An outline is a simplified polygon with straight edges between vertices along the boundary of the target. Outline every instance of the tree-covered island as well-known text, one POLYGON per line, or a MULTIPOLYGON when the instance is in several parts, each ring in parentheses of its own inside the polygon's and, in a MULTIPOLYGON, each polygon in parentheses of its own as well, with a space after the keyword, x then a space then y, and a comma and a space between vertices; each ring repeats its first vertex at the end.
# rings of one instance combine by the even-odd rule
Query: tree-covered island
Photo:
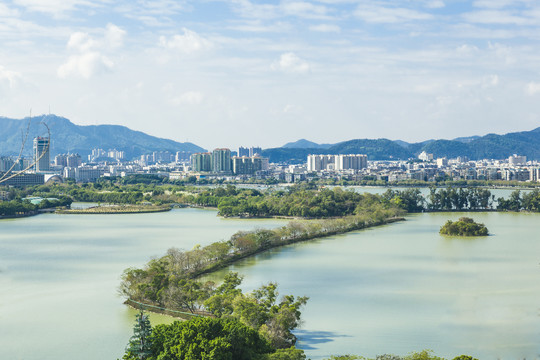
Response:
POLYGON ((446 235, 457 236, 489 236, 488 230, 485 225, 481 223, 477 223, 471 218, 466 217, 462 217, 457 221, 453 222, 449 220, 442 226, 440 230, 440 234, 446 235))

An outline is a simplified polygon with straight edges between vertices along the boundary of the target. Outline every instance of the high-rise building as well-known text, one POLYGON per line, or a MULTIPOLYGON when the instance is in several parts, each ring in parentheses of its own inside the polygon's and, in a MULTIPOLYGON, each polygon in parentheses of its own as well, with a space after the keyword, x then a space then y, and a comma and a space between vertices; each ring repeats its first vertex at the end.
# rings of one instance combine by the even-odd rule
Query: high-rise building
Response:
POLYGON ((262 148, 260 147, 252 147, 248 148, 244 147, 239 147, 238 152, 238 157, 243 157, 243 156, 247 157, 260 156, 262 153, 262 148))
POLYGON ((55 156, 55 165, 57 166, 66 167, 67 165, 67 161, 68 155, 64 154, 59 154, 55 156))
POLYGON ((191 155, 191 162, 193 171, 200 172, 208 172, 212 171, 212 154, 210 153, 196 153, 191 155))
POLYGON ((526 161, 526 156, 519 156, 515 154, 514 155, 509 157, 508 161, 510 165, 516 165, 525 164, 527 160, 526 161))
POLYGON ((50 139, 43 137, 35 137, 33 143, 33 150, 35 165, 35 172, 46 171, 50 171, 50 139))
POLYGON ((226 148, 218 148, 213 151, 212 156, 212 171, 216 173, 229 174, 231 173, 231 153, 230 149, 226 148))
POLYGON ((343 154, 341 155, 308 155, 307 162, 307 167, 308 171, 317 171, 326 170, 330 171, 337 170, 337 171, 344 170, 358 170, 367 168, 367 155, 359 154, 343 154))
POLYGON ((250 157, 259 156, 262 154, 262 148, 258 147, 251 147, 249 150, 249 155, 250 157))
POLYGON ((259 171, 263 170, 267 170, 269 165, 268 158, 256 157, 232 157, 232 166, 233 166, 232 170, 235 175, 252 175, 259 171))
POLYGON ((75 168, 81 166, 82 162, 81 156, 78 154, 69 154, 67 157, 67 166, 69 167, 73 167, 75 168))
POLYGON ((190 157, 192 153, 188 151, 177 151, 175 157, 175 159, 176 163, 187 162, 191 161, 190 160, 190 157))
POLYGON ((357 154, 344 154, 340 155, 335 155, 335 170, 346 170, 350 169, 357 170, 367 168, 367 155, 357 154))
POLYGON ((243 147, 239 147, 238 152, 238 157, 246 157, 250 156, 249 154, 251 149, 243 147))
POLYGON ((14 164, 14 162, 11 158, 7 157, 0 157, 0 172, 5 172, 11 169, 14 164))

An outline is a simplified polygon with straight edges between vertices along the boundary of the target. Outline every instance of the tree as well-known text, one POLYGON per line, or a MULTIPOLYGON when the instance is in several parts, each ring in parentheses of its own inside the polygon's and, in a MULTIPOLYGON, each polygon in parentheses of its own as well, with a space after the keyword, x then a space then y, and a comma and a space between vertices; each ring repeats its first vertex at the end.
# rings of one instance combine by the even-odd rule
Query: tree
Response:
POLYGON ((306 356, 303 350, 299 349, 296 349, 293 345, 293 347, 285 349, 279 349, 275 352, 271 354, 267 355, 267 359, 270 360, 305 360, 306 356))
POLYGON ((199 310, 205 300, 210 297, 210 295, 213 289, 213 282, 207 282, 203 284, 194 280, 183 278, 169 286, 166 292, 166 303, 168 307, 186 309, 193 313, 198 310, 199 310))
POLYGON ((136 316, 136 322, 133 330, 134 334, 130 339, 128 344, 126 348, 126 354, 123 359, 147 359, 153 353, 152 350, 153 343, 152 342, 152 328, 148 316, 144 314, 142 310, 136 316))
POLYGON ((213 295, 204 302, 205 308, 213 314, 218 317, 226 316, 232 314, 234 310, 233 303, 235 298, 242 293, 238 287, 241 283, 243 278, 238 273, 230 272, 224 276, 224 282, 216 289, 213 295))
POLYGON ((444 360, 443 358, 433 355, 433 351, 431 350, 423 350, 419 352, 414 352, 408 355, 403 359, 407 360, 444 360))
POLYGON ((176 321, 168 325, 159 325, 155 327, 153 338, 155 359, 166 360, 199 360, 203 359, 222 360, 251 360, 264 358, 264 354, 269 354, 273 350, 258 333, 235 319, 197 317, 183 322, 176 321))

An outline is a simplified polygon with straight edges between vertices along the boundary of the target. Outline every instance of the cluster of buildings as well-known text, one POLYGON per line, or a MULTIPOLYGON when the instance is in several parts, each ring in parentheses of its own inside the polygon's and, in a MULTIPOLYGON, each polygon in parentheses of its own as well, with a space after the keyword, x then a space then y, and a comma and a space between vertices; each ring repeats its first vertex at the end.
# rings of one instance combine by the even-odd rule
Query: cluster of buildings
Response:
POLYGON ((368 166, 343 168, 337 161, 338 154, 332 159, 331 155, 309 155, 307 162, 306 177, 315 176, 321 178, 336 178, 354 181, 368 180, 379 180, 391 182, 410 180, 426 181, 449 180, 493 180, 535 182, 540 181, 540 163, 533 161, 527 161, 526 157, 515 155, 503 160, 488 160, 488 159, 472 161, 465 157, 458 157, 454 159, 440 158, 434 158, 433 154, 422 152, 417 160, 399 161, 370 161, 368 166))
POLYGON ((119 151, 115 149, 110 149, 106 151, 102 149, 98 148, 92 150, 91 154, 88 155, 88 161, 92 163, 93 162, 98 162, 103 159, 110 159, 114 160, 118 162, 125 160, 125 152, 123 151, 119 151))
POLYGON ((224 148, 219 148, 207 153, 196 153, 181 151, 174 153, 167 151, 155 151, 150 154, 146 154, 133 161, 125 161, 125 152, 114 149, 106 151, 98 148, 92 150, 86 161, 78 154, 57 154, 51 163, 50 138, 36 137, 33 143, 33 158, 18 160, 17 164, 10 157, 0 157, 0 179, 3 173, 10 172, 24 171, 25 172, 7 181, 3 181, 1 185, 33 185, 42 184, 50 180, 59 181, 70 178, 78 182, 91 182, 103 176, 125 176, 131 174, 155 174, 169 177, 173 179, 180 179, 192 176, 199 178, 210 178, 228 177, 245 178, 257 175, 262 178, 269 168, 268 159, 260 156, 263 150, 259 147, 240 147, 237 152, 224 148))
POLYGON ((434 158, 433 154, 423 152, 415 159, 404 161, 368 161, 367 156, 362 154, 316 155, 308 155, 306 163, 298 165, 270 164, 269 159, 261 156, 262 151, 260 147, 240 147, 237 152, 226 148, 218 148, 210 152, 194 153, 183 151, 174 153, 167 151, 156 151, 132 161, 125 161, 125 152, 116 150, 93 149, 86 163, 79 154, 57 154, 51 163, 49 138, 38 137, 33 140, 33 158, 16 160, 6 157, 0 157, 0 182, 5 172, 25 172, 1 184, 14 186, 42 184, 47 181, 60 181, 70 178, 78 182, 91 182, 103 176, 125 176, 131 174, 157 174, 174 180, 195 177, 199 179, 208 179, 219 178, 228 180, 265 179, 273 179, 282 182, 295 182, 313 179, 341 179, 353 181, 370 180, 379 180, 392 182, 407 180, 433 181, 440 180, 475 180, 540 181, 540 163, 528 161, 525 156, 514 155, 504 160, 489 160, 471 161, 465 157, 459 157, 454 159, 434 158))
POLYGON ((206 175, 255 175, 256 173, 269 170, 269 163, 268 158, 264 158, 259 155, 262 151, 260 148, 252 148, 248 149, 240 147, 238 152, 239 156, 232 156, 231 150, 227 148, 219 148, 212 151, 214 152, 196 153, 191 155, 191 168, 193 172, 206 175))

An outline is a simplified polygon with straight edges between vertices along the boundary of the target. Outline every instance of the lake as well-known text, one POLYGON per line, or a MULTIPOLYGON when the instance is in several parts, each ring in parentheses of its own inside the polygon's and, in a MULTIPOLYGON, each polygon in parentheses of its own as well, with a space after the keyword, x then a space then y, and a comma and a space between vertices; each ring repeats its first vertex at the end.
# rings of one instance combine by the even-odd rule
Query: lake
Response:
MULTIPOLYGON (((293 245, 270 251, 231 267, 245 276, 244 289, 250 290, 270 281, 279 282, 281 294, 308 295, 310 299, 303 312, 304 324, 297 332, 300 347, 313 359, 321 359, 330 354, 354 353, 369 356, 385 353, 405 354, 414 350, 433 349, 437 355, 449 358, 464 353, 483 359, 539 359, 540 240, 537 232, 540 214, 473 213, 474 219, 486 224, 493 236, 472 239, 448 238, 438 235, 438 229, 448 219, 455 219, 465 214, 451 213, 427 213, 408 216, 405 222, 293 245)), ((120 359, 132 331, 135 311, 126 307, 116 293, 122 271, 129 266, 141 267, 152 257, 162 256, 170 246, 187 249, 227 238, 238 230, 247 230, 259 227, 271 228, 285 224, 283 220, 247 220, 218 218, 215 211, 198 209, 177 209, 166 213, 119 215, 64 215, 48 214, 27 218, 0 221, 0 359, 120 359)), ((151 315, 152 324, 172 321, 167 316, 151 315)), ((223 273, 213 275, 217 280, 223 273)))

